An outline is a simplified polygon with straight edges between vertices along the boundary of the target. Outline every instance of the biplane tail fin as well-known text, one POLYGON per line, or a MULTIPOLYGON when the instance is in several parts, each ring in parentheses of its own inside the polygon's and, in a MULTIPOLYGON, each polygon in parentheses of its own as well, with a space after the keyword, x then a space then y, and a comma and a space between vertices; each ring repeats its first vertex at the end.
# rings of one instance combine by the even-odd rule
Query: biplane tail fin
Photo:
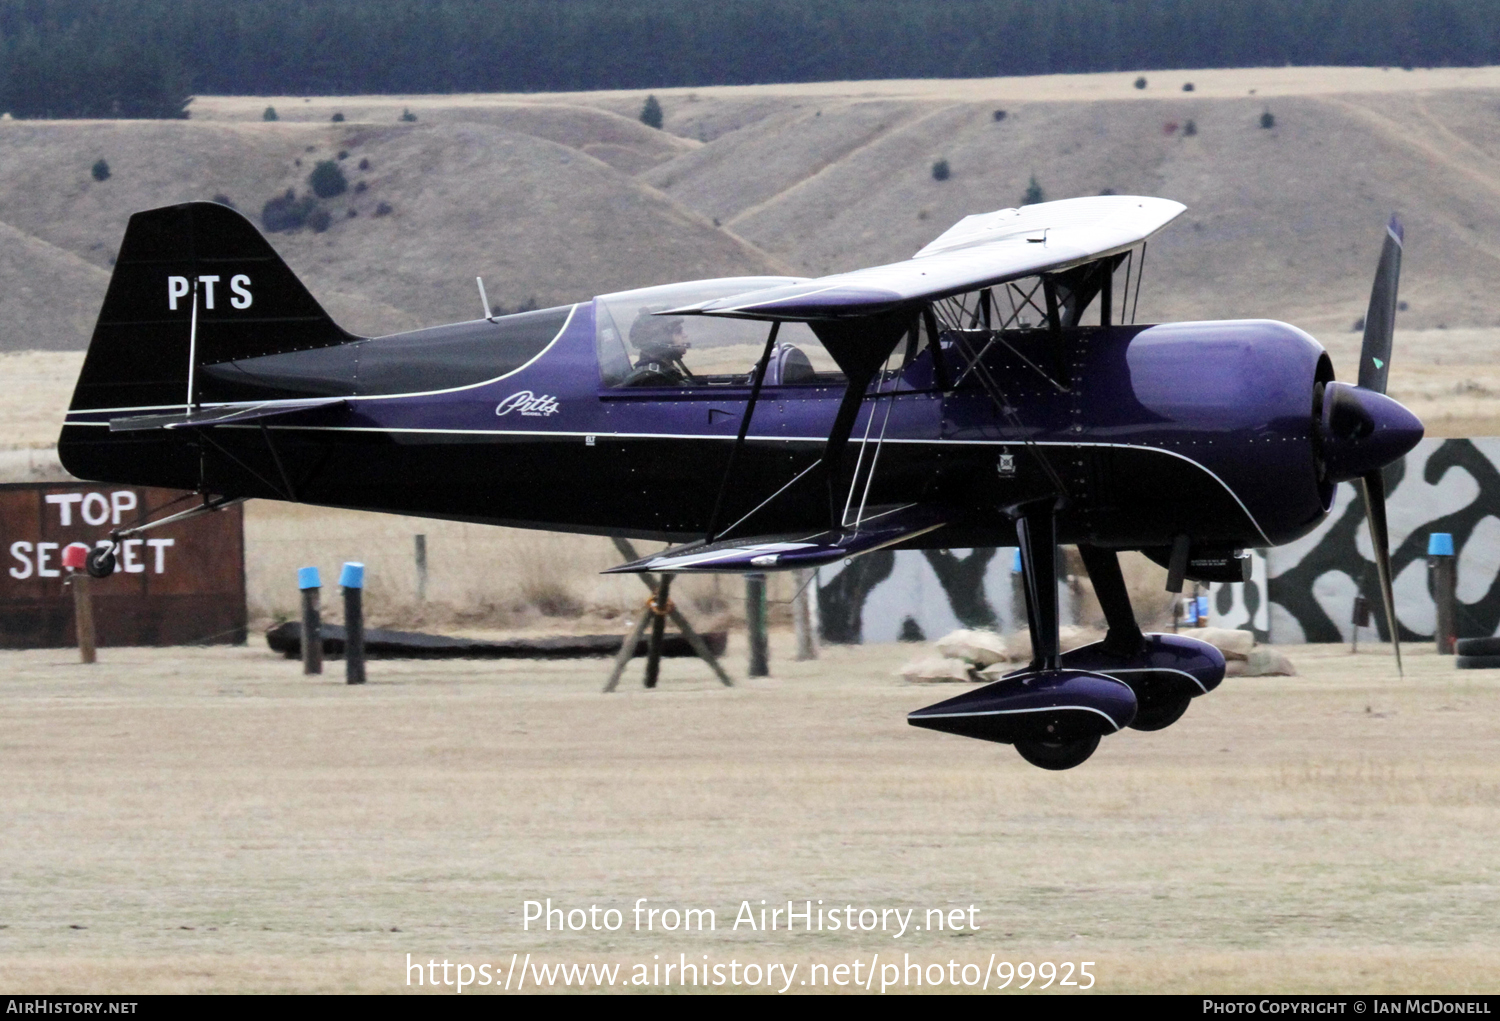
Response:
POLYGON ((334 322, 260 233, 244 216, 227 206, 208 202, 193 202, 136 213, 130 219, 70 407, 73 412, 101 409, 157 409, 197 403, 200 366, 246 357, 333 346, 357 339, 334 322))

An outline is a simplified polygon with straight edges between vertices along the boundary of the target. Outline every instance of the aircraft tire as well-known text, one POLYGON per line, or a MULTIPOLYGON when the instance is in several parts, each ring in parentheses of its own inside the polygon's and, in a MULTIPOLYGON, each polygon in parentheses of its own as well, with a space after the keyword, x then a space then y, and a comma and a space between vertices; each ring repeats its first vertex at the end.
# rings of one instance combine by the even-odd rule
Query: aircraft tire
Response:
POLYGON ((1078 766, 1089 758, 1097 748, 1101 736, 1095 734, 1084 737, 1069 740, 1047 741, 1015 741, 1016 750, 1030 764, 1047 770, 1065 770, 1078 766))
POLYGON ((1184 695, 1174 699, 1158 699, 1140 705, 1135 717, 1129 725, 1131 729, 1147 732, 1162 730, 1176 722, 1183 716, 1192 701, 1191 696, 1184 695))
POLYGON ((95 578, 106 578, 114 573, 116 565, 116 556, 113 549, 96 547, 90 550, 85 559, 85 569, 88 575, 95 578))
POLYGON ((1485 638, 1468 638, 1456 640, 1455 651, 1459 656, 1470 657, 1487 657, 1500 656, 1500 638, 1493 637, 1485 638))

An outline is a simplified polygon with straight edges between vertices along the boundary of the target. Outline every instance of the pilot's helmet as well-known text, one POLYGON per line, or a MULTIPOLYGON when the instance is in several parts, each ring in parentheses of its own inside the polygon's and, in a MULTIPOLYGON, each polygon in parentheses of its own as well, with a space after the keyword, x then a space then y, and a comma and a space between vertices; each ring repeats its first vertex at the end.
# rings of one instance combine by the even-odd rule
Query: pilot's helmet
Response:
POLYGON ((665 310, 668 305, 644 306, 630 328, 630 342, 644 358, 654 360, 671 360, 680 357, 690 346, 684 337, 682 322, 678 317, 659 317, 652 314, 665 310))

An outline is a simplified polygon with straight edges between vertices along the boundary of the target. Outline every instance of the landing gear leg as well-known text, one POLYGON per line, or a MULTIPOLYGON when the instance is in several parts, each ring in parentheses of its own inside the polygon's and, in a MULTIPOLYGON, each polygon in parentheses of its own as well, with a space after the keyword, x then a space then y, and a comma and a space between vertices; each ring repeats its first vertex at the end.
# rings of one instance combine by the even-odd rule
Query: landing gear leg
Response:
MULTIPOLYGON (((1016 526, 1020 547, 1029 626, 1033 649, 1032 670, 1053 671, 1060 669, 1060 628, 1058 602, 1055 506, 1050 502, 1029 507, 1017 520, 1016 526)), ((1060 770, 1072 768, 1087 760, 1098 747, 1099 734, 1080 737, 1031 739, 1015 741, 1016 750, 1027 762, 1045 769, 1060 770)))
POLYGON ((909 713, 911 725, 973 738, 1011 744, 1028 763, 1051 770, 1069 769, 1084 762, 1096 750, 1100 737, 1127 727, 1137 714, 1137 699, 1131 685, 1107 671, 1117 660, 1108 656, 1103 669, 1063 665, 1080 650, 1060 654, 1055 506, 1050 500, 1014 510, 1034 657, 1029 667, 1008 674, 993 683, 909 713))
POLYGON ((1104 643, 1106 651, 1121 658, 1137 655, 1145 646, 1144 638, 1134 615, 1116 551, 1080 544, 1078 548, 1105 616, 1108 629, 1104 643))
POLYGON ((1050 501, 1027 509, 1016 521, 1022 563, 1025 597, 1033 655, 1031 670, 1056 670, 1060 664, 1060 647, 1056 560, 1057 553, 1054 505, 1050 501))
MULTIPOLYGON (((1123 664, 1139 656, 1146 649, 1146 642, 1134 615, 1115 551, 1081 544, 1079 550, 1106 619, 1108 629, 1102 650, 1104 654, 1119 658, 1123 664)), ((1152 731, 1163 729, 1180 719, 1190 705, 1192 694, 1176 684, 1165 685, 1147 679, 1151 675, 1142 673, 1124 675, 1135 691, 1138 701, 1137 715, 1130 725, 1133 730, 1152 731)))

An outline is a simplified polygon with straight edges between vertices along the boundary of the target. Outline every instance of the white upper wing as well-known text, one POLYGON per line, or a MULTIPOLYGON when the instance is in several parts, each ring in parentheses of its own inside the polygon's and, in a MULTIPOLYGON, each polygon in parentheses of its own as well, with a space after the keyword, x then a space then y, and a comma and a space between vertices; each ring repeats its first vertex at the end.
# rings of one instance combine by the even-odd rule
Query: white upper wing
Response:
POLYGON ((1122 252, 1148 239, 1185 210, 1186 206, 1172 200, 1134 196, 1098 196, 1063 200, 968 216, 906 261, 823 277, 802 283, 764 289, 671 310, 668 314, 698 314, 767 319, 817 319, 876 314, 916 302, 932 300, 1044 272, 1056 272, 1122 252))

